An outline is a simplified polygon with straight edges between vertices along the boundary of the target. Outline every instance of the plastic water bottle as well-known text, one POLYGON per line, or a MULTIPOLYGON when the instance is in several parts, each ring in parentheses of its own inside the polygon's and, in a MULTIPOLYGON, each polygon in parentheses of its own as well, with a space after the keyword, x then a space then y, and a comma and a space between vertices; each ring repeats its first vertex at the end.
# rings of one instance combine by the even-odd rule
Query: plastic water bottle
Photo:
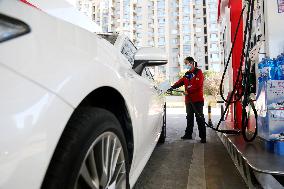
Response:
POLYGON ((258 78, 258 82, 261 83, 264 81, 263 74, 263 70, 264 64, 266 60, 266 58, 264 58, 259 62, 258 67, 258 71, 259 77, 258 78))
POLYGON ((276 71, 275 73, 276 69, 275 62, 274 60, 269 58, 270 57, 265 57, 267 58, 263 58, 259 65, 259 68, 261 72, 261 78, 262 82, 269 80, 275 80, 276 78, 276 71))
POLYGON ((276 61, 277 71, 277 76, 279 80, 284 80, 284 54, 282 53, 281 55, 277 57, 276 61))
POLYGON ((261 70, 261 76, 262 82, 264 82, 270 79, 271 79, 270 73, 271 67, 271 63, 269 58, 267 57, 262 59, 261 70))
POLYGON ((275 73, 275 80, 280 80, 278 74, 279 67, 278 66, 278 58, 274 59, 273 58, 274 63, 275 73))
POLYGON ((268 58, 266 62, 267 69, 266 74, 267 72, 267 80, 274 80, 276 79, 275 74, 276 76, 275 71, 275 67, 276 69, 275 65, 275 61, 272 59, 268 58))

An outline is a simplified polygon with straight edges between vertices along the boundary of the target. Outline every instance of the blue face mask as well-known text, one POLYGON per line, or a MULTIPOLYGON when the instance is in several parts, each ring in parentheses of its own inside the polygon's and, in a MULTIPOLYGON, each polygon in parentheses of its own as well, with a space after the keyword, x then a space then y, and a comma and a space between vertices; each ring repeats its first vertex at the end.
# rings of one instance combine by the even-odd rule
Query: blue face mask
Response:
POLYGON ((184 68, 188 70, 191 70, 192 68, 192 66, 190 65, 185 65, 184 68))

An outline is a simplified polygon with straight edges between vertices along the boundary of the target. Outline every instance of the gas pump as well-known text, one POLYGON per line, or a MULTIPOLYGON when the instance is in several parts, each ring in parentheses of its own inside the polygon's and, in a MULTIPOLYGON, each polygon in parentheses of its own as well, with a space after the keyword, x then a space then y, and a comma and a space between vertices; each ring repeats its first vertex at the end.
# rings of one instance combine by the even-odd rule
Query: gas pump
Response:
POLYGON ((268 144, 269 150, 279 154, 284 154, 284 149, 278 147, 280 146, 284 146, 281 141, 283 140, 284 132, 284 80, 283 73, 284 55, 282 54, 284 51, 284 39, 283 35, 284 31, 284 25, 279 23, 284 19, 284 11, 283 9, 284 1, 270 1, 268 0, 264 1, 256 0, 253 13, 254 15, 254 19, 252 25, 252 37, 250 43, 249 57, 255 69, 256 85, 256 90, 255 103, 258 116, 257 120, 258 130, 258 136, 264 139, 268 144))
MULTIPOLYGON (((257 117, 257 114, 251 95, 255 90, 254 89, 255 87, 254 76, 251 68, 255 66, 251 64, 251 60, 249 58, 250 44, 252 36, 252 28, 254 12, 254 1, 250 1, 246 4, 243 5, 242 2, 236 1, 228 1, 230 2, 223 1, 230 6, 230 13, 229 11, 230 18, 228 19, 230 24, 229 31, 225 31, 223 32, 231 35, 231 42, 232 42, 230 51, 224 67, 224 71, 221 82, 220 87, 220 93, 222 98, 227 104, 225 111, 226 112, 230 104, 232 104, 231 116, 231 120, 233 120, 233 124, 234 128, 240 129, 244 138, 248 142, 253 141, 256 136, 257 132, 257 128, 256 124, 252 127, 250 116, 250 110, 251 108, 253 113, 255 121, 257 117), (227 99, 224 96, 223 86, 226 72, 230 69, 230 66, 233 70, 232 74, 233 78, 230 79, 230 75, 228 74, 231 85, 231 90, 229 91, 227 99), (254 128, 252 136, 248 136, 247 133, 252 133, 250 128, 254 128), (243 17, 244 19, 244 31, 243 28, 243 17)), ((225 52, 223 56, 226 56, 225 52)))
POLYGON ((250 188, 259 188, 260 184, 264 188, 283 188, 284 184, 284 161, 283 157, 284 153, 284 76, 283 78, 284 52, 284 0, 245 0, 241 1, 219 0, 219 22, 221 26, 223 34, 224 48, 223 59, 227 58, 224 65, 223 86, 220 87, 228 103, 233 102, 231 106, 228 118, 223 123, 226 129, 239 128, 239 120, 236 118, 241 118, 241 128, 242 136, 234 135, 218 134, 221 140, 228 151, 240 173, 250 188), (242 38, 235 40, 235 33, 242 33, 242 38), (236 51, 240 55, 239 59, 236 59, 236 51), (241 112, 238 106, 237 102, 241 103, 241 112), (254 141, 250 143, 245 143, 245 141, 254 141), (241 15, 242 19, 236 20, 241 15), (235 55, 230 60, 231 54, 235 55), (226 94, 231 98, 226 98, 226 94), (235 48, 239 50, 231 50, 235 48), (235 30, 239 28, 238 32, 235 30))
MULTIPOLYGON (((268 141, 278 139, 284 134, 284 119, 283 115, 284 103, 284 93, 282 79, 283 70, 282 68, 284 56, 280 54, 284 52, 284 25, 279 24, 278 20, 280 21, 284 19, 283 0, 274 1, 264 0, 252 0, 240 2, 233 1, 219 0, 220 12, 223 12, 225 18, 224 36, 230 36, 232 45, 227 43, 224 55, 229 57, 224 68, 223 80, 229 66, 232 68, 232 78, 229 73, 227 76, 231 87, 226 91, 231 93, 227 99, 223 96, 222 97, 225 102, 234 104, 231 109, 231 119, 235 128, 241 129, 245 140, 249 142, 255 139, 259 128, 259 136, 268 141), (241 15, 244 19, 236 21, 237 15, 241 15), (236 43, 238 33, 243 33, 243 38, 239 37, 236 43), (229 54, 228 46, 232 47, 229 54), (242 107, 240 112, 240 101, 242 107), (239 126, 241 117, 241 127, 239 126), (241 11, 240 4, 243 9, 241 11), (237 54, 241 55, 239 58, 237 54)), ((220 86, 220 94, 224 94, 223 81, 220 86)))

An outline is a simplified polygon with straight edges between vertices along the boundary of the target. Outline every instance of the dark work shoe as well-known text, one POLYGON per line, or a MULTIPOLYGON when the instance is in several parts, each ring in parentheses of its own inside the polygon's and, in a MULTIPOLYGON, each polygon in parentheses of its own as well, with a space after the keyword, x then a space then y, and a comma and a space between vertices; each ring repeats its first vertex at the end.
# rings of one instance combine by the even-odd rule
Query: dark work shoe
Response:
POLYGON ((201 139, 200 142, 202 143, 206 143, 206 139, 201 139))
POLYGON ((185 135, 180 138, 184 140, 188 139, 188 140, 192 139, 192 136, 190 135, 185 134, 185 135))

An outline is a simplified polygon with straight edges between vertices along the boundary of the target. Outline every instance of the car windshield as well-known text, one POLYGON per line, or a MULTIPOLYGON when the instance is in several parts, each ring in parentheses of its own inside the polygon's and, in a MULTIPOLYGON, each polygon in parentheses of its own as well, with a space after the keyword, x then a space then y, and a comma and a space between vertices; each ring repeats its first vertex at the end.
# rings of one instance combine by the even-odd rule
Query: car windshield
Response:
POLYGON ((122 47, 121 52, 127 59, 131 64, 132 66, 134 63, 134 56, 137 50, 137 49, 132 42, 128 39, 126 39, 122 47))
POLYGON ((118 36, 117 34, 111 34, 108 33, 104 34, 97 34, 108 41, 112 44, 114 45, 115 42, 118 36))

